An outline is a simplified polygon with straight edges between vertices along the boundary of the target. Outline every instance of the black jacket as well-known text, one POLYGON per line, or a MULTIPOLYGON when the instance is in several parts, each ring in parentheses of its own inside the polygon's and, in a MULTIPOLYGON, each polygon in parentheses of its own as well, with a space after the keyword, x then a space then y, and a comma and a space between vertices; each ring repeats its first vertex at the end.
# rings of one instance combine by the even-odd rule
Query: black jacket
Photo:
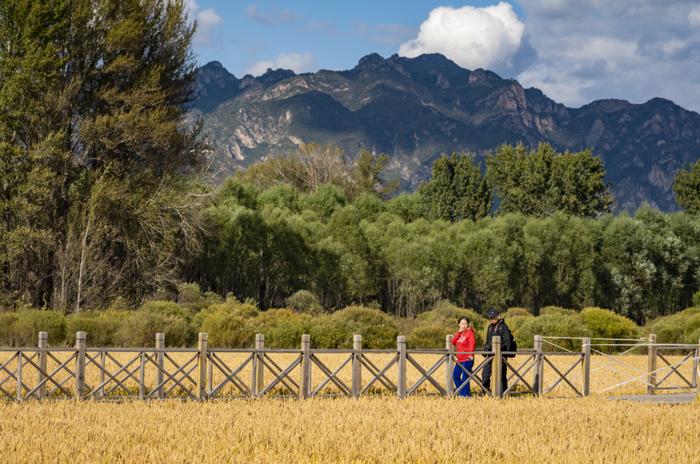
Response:
POLYGON ((486 342, 484 346, 484 351, 492 351, 492 336, 501 336, 501 351, 506 352, 513 351, 513 337, 509 328, 503 319, 499 319, 497 323, 488 325, 487 330, 486 342))

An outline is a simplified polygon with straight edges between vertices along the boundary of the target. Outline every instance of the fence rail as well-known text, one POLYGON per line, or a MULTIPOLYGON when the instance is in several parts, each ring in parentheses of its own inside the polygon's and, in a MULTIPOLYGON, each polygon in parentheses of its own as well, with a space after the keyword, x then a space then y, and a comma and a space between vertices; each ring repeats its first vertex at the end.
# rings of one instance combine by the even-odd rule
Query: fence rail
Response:
POLYGON ((534 349, 502 352, 500 337, 494 337, 492 350, 456 353, 448 335, 444 349, 408 349, 405 336, 398 336, 396 349, 363 349, 361 335, 354 335, 352 349, 313 349, 309 335, 302 335, 300 349, 266 349, 264 335, 256 334, 254 349, 226 349, 209 347, 207 333, 199 334, 197 348, 166 348, 164 333, 156 334, 154 348, 108 348, 86 347, 86 332, 77 332, 75 348, 48 348, 47 332, 40 332, 37 347, 0 348, 0 395, 7 401, 18 401, 69 398, 81 400, 148 399, 178 398, 196 400, 210 400, 230 398, 258 398, 268 396, 307 398, 323 396, 343 396, 358 397, 370 394, 392 394, 401 398, 421 394, 455 396, 469 382, 477 393, 497 398, 520 395, 555 396, 563 393, 581 397, 591 395, 591 375, 601 369, 627 369, 633 377, 595 392, 605 393, 633 382, 644 384, 648 394, 692 389, 700 396, 699 373, 700 345, 657 344, 655 334, 644 340, 622 340, 614 346, 630 346, 623 354, 638 350, 647 350, 647 367, 644 371, 602 351, 602 346, 616 340, 581 338, 581 351, 564 349, 552 341, 561 338, 534 336, 534 349), (457 360, 459 354, 472 354, 475 362, 470 371, 457 360), (452 383, 455 369, 464 371, 466 378, 460 386, 452 383), (591 370, 592 356, 607 360, 608 364, 591 370), (668 350, 681 353, 679 361, 668 357, 668 350), (544 351, 544 344, 560 347, 560 351, 544 351), (690 363, 693 367, 689 375, 680 368, 690 363), (491 372, 491 379, 483 378, 487 365, 491 372), (502 374, 506 377, 507 388, 502 387, 502 374))

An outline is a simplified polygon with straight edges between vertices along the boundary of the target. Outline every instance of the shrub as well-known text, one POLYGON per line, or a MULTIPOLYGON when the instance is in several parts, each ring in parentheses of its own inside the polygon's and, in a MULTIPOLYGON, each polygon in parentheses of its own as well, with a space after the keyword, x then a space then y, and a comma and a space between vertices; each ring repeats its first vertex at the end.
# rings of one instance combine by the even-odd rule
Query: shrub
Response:
POLYGON ((412 348, 435 348, 444 349, 446 341, 445 337, 449 333, 446 333, 445 326, 437 323, 430 324, 425 324, 417 325, 407 338, 408 345, 412 348))
POLYGON ((218 347, 235 348, 244 348, 252 346, 254 335, 247 325, 247 320, 235 311, 223 305, 217 305, 216 309, 209 311, 203 316, 200 331, 208 333, 210 345, 218 347))
POLYGON ((317 348, 333 349, 352 346, 352 329, 345 322, 333 317, 332 315, 315 316, 311 322, 310 332, 312 347, 317 348))
POLYGON ((127 319, 129 315, 129 311, 104 310, 106 311, 91 311, 80 313, 71 314, 66 317, 66 340, 69 345, 74 345, 75 341, 75 332, 84 330, 87 334, 87 343, 91 346, 96 346, 100 347, 111 346, 115 344, 115 335, 123 321, 127 319))
POLYGON ((211 305, 193 317, 193 324, 201 332, 205 332, 209 334, 210 343, 215 346, 235 348, 243 348, 253 346, 254 331, 249 324, 249 320, 257 317, 261 312, 251 303, 242 303, 234 297, 230 296, 222 303, 211 305))
MULTIPOLYGON (((529 348, 533 347, 535 335, 567 337, 584 337, 590 335, 580 315, 575 313, 570 315, 564 314, 557 314, 555 312, 524 320, 517 330, 514 330, 514 335, 519 348, 529 348)), ((569 350, 580 350, 582 344, 576 340, 557 340, 553 342, 569 350)), ((554 346, 545 346, 544 349, 551 351, 559 351, 554 346)))
POLYGON ((270 309, 261 313, 255 318, 249 319, 247 325, 248 329, 251 334, 261 333, 265 335, 265 346, 272 348, 298 348, 301 343, 301 335, 309 332, 311 325, 311 317, 305 314, 300 314, 286 308, 282 309, 270 309))
POLYGON ((635 338, 639 337, 639 328, 632 320, 608 310, 594 307, 590 307, 582 310, 580 314, 587 329, 591 337, 598 338, 635 338))
POLYGON ((229 296, 225 302, 212 305, 202 310, 193 317, 193 327, 197 328, 200 332, 209 332, 202 328, 203 320, 210 314, 216 311, 224 310, 244 319, 248 319, 256 317, 260 314, 260 312, 255 305, 248 302, 242 303, 233 296, 229 296))
POLYGON ((176 314, 184 308, 179 308, 176 312, 175 307, 163 305, 151 306, 144 305, 144 308, 130 312, 114 335, 114 340, 117 345, 126 346, 154 346, 156 333, 161 332, 165 334, 165 343, 169 346, 185 346, 192 345, 195 340, 195 334, 189 320, 176 314))
POLYGON ((513 334, 525 321, 534 317, 527 309, 518 307, 511 307, 503 314, 503 318, 504 318, 508 326, 513 334))
POLYGON ((352 335, 357 334, 362 335, 363 339, 363 348, 391 348, 396 346, 396 338, 398 334, 397 326, 392 317, 378 309, 364 307, 362 306, 350 306, 336 312, 331 315, 331 323, 337 324, 342 327, 346 327, 348 338, 339 346, 342 348, 348 348, 352 347, 352 335))
POLYGON ((188 320, 191 319, 192 314, 188 309, 171 301, 161 301, 155 300, 145 302, 138 310, 139 312, 143 312, 159 314, 165 316, 173 316, 188 320))
POLYGON ((220 296, 212 292, 207 292, 203 294, 198 284, 196 283, 178 283, 177 288, 178 294, 177 299, 177 303, 186 308, 192 312, 197 312, 213 304, 221 303, 223 300, 220 296))
POLYGON ((311 210, 323 218, 328 219, 336 209, 340 209, 347 204, 347 198, 343 189, 336 185, 330 184, 322 184, 315 191, 304 196, 301 201, 301 206, 305 209, 311 210))
POLYGON ((108 310, 114 310, 121 311, 133 309, 137 306, 132 306, 128 300, 122 296, 118 296, 118 297, 114 299, 110 305, 109 304, 108 310))
POLYGON ((15 322, 17 321, 17 316, 15 312, 8 312, 0 312, 0 345, 5 346, 17 346, 15 339, 16 339, 14 329, 15 322))
POLYGON ((576 311, 572 309, 568 309, 556 306, 545 306, 540 309, 539 315, 550 315, 554 314, 559 315, 572 315, 576 314, 576 311))
POLYGON ((420 193, 403 193, 398 195, 387 202, 387 207, 388 211, 395 215, 400 217, 404 222, 409 223, 426 216, 426 208, 424 200, 420 193))
POLYGON ((323 310, 318 298, 312 292, 305 290, 300 290, 289 296, 285 301, 286 305, 298 312, 310 314, 320 314, 323 310))
POLYGON ((700 326, 698 326, 694 331, 690 333, 688 337, 686 339, 688 344, 689 343, 700 343, 700 326))
POLYGON ((296 188, 290 185, 277 185, 269 188, 258 195, 258 206, 271 205, 275 207, 289 210, 295 212, 299 212, 299 194, 296 188))
POLYGON ((59 344, 63 344, 65 340, 65 315, 61 312, 48 310, 26 309, 20 309, 14 313, 15 317, 12 325, 9 329, 9 346, 36 346, 39 332, 44 331, 48 332, 48 343, 54 345, 59 344))
POLYGON ((374 221, 378 215, 386 211, 387 209, 386 204, 374 194, 362 193, 354 200, 353 205, 359 210, 361 218, 364 219, 374 221))
POLYGON ((502 315, 504 319, 516 317, 534 317, 532 313, 528 309, 519 307, 512 307, 507 309, 507 311, 502 315))
POLYGON ((657 341, 663 343, 697 343, 698 339, 696 331, 700 328, 700 307, 690 308, 668 316, 664 316, 653 320, 648 323, 644 330, 647 333, 655 333, 657 336, 657 341))

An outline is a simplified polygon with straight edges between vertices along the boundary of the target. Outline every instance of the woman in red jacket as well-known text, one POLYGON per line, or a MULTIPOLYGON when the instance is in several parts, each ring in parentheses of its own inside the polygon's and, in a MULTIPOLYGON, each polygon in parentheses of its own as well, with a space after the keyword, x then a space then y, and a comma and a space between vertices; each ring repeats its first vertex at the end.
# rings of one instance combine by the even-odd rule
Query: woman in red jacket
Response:
POLYGON ((459 329, 452 338, 451 342, 456 348, 456 357, 458 362, 454 365, 453 378, 457 394, 464 397, 470 396, 470 384, 468 379, 473 367, 474 362, 475 338, 474 331, 470 326, 468 317, 461 317, 458 322, 459 324, 459 329))

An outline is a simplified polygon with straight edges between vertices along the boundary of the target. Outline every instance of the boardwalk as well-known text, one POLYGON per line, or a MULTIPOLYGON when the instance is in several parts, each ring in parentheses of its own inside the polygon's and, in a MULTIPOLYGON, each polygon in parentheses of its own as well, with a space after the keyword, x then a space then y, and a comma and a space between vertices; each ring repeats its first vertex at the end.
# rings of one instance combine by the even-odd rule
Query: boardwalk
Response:
MULTIPOLYGON (((76 347, 47 347, 47 332, 40 332, 38 347, 0 348, 0 396, 9 401, 73 398, 78 400, 153 399, 177 398, 202 401, 219 399, 272 397, 301 399, 326 396, 358 397, 381 394, 404 398, 417 395, 455 396, 462 385, 453 385, 453 369, 461 369, 448 335, 444 350, 407 348, 406 338, 399 335, 395 349, 364 349, 361 335, 354 335, 352 349, 312 349, 310 335, 303 335, 298 349, 267 349, 263 334, 256 335, 254 348, 230 349, 209 347, 207 333, 200 334, 197 348, 166 348, 164 334, 156 334, 154 348, 115 348, 87 347, 85 331, 76 333, 76 347)), ((474 351, 474 369, 466 375, 474 393, 498 398, 528 396, 549 397, 634 394, 646 391, 648 395, 674 393, 697 395, 700 345, 661 344, 653 335, 646 339, 568 339, 568 347, 580 342, 580 350, 563 348, 561 338, 535 336, 534 349, 502 352, 499 338, 495 336, 492 351, 474 351), (484 388, 483 370, 488 363, 493 363, 490 388, 484 388), (501 391, 501 366, 505 366, 508 387, 501 391)))

